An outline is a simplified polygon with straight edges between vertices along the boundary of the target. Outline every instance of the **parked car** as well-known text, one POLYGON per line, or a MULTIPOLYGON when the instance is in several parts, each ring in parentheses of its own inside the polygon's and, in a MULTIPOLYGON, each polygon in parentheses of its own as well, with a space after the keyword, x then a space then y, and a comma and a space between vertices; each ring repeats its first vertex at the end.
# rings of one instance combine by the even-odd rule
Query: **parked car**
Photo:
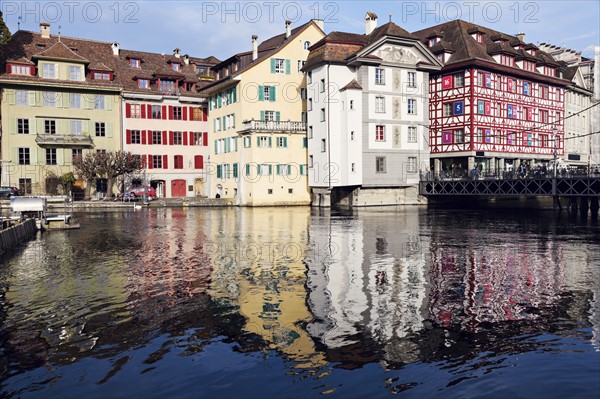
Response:
POLYGON ((18 196, 19 195, 18 188, 14 187, 2 186, 0 189, 0 198, 10 198, 14 196, 18 196))
POLYGON ((151 201, 152 200, 156 198, 156 191, 154 187, 148 186, 142 187, 135 187, 128 190, 125 194, 125 195, 129 194, 130 198, 131 197, 141 198, 144 194, 145 192, 147 200, 151 201))

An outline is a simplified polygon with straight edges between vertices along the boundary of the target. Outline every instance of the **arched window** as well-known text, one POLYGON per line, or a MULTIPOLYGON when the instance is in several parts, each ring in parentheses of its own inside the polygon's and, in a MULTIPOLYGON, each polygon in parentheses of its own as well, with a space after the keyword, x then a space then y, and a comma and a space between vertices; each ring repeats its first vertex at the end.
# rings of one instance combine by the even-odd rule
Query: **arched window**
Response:
POLYGON ((304 49, 307 50, 308 50, 308 49, 311 45, 312 44, 308 41, 305 41, 304 44, 304 49))

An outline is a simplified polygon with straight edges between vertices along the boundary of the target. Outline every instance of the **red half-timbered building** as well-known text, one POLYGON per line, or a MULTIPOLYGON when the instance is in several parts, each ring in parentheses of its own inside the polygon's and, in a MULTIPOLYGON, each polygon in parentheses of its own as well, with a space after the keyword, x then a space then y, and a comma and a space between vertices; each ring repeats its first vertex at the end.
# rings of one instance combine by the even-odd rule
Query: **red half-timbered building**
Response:
POLYGON ((556 150, 558 158, 564 154, 564 105, 565 87, 571 83, 560 76, 559 65, 550 55, 523 41, 524 36, 513 36, 463 21, 457 20, 419 31, 414 33, 444 65, 439 73, 430 74, 429 89, 430 142, 432 166, 435 172, 446 170, 468 170, 480 165, 485 173, 496 173, 512 169, 523 163, 530 167, 551 161, 554 156, 556 136, 556 150))

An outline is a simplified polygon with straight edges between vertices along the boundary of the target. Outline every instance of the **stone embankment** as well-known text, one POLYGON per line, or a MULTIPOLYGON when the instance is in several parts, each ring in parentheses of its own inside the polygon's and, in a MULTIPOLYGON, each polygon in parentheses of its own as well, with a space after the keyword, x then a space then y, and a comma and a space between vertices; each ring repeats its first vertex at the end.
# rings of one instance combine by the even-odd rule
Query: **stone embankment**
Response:
POLYGON ((4 228, 0 231, 0 255, 1 255, 15 248, 24 242, 34 237, 37 231, 36 222, 33 218, 16 224, 10 227, 4 228))

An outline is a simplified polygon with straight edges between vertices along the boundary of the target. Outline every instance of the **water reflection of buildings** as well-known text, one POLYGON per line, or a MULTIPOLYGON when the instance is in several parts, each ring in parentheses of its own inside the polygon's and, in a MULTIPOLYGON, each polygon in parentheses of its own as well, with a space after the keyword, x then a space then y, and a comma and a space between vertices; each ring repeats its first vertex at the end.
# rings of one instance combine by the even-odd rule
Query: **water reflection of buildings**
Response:
POLYGON ((306 267, 303 261, 308 249, 307 228, 310 216, 310 208, 294 208, 288 211, 272 208, 252 208, 248 209, 224 209, 211 214, 210 241, 208 253, 213 266, 210 294, 214 301, 233 308, 246 319, 245 330, 257 334, 268 344, 270 349, 275 349, 297 362, 299 368, 315 368, 324 364, 322 355, 315 350, 315 345, 303 326, 313 318, 306 306, 306 267))
POLYGON ((415 359, 415 347, 410 341, 402 339, 421 329, 423 325, 427 285, 426 280, 428 238, 421 237, 419 229, 419 214, 418 210, 402 211, 390 208, 377 210, 361 210, 357 216, 339 217, 327 215, 313 217, 309 230, 311 246, 319 249, 318 256, 307 258, 308 268, 309 306, 316 319, 307 326, 311 335, 328 348, 328 353, 332 360, 346 361, 346 367, 374 360, 379 356, 394 361, 409 361, 415 359))

